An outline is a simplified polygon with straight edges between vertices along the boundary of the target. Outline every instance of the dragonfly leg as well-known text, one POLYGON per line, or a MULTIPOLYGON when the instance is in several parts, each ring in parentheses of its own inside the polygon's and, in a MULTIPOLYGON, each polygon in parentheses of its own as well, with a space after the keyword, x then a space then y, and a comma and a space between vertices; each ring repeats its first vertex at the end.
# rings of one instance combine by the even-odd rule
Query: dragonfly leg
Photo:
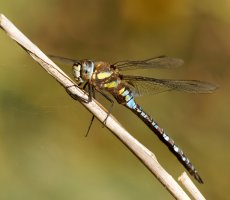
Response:
POLYGON ((108 118, 112 110, 114 103, 114 101, 106 94, 99 90, 97 90, 100 94, 108 100, 111 104, 110 109, 109 107, 107 115, 104 121, 103 122, 103 128, 106 124, 107 118, 108 118))
POLYGON ((91 128, 92 125, 95 118, 95 116, 93 114, 88 128, 86 135, 84 136, 87 137, 91 128))
POLYGON ((88 95, 89 93, 88 99, 87 99, 80 97, 77 95, 72 94, 69 90, 70 87, 75 87, 79 85, 72 85, 67 87, 66 90, 67 92, 73 99, 84 102, 84 103, 88 103, 92 101, 92 94, 91 90, 92 90, 89 84, 88 83, 87 81, 83 87, 84 90, 87 85, 88 85, 88 95))
MULTIPOLYGON (((87 85, 88 87, 86 92, 88 92, 88 99, 85 99, 80 97, 76 95, 74 95, 71 93, 70 92, 68 89, 69 88, 77 85, 68 86, 70 87, 66 88, 67 93, 74 99, 77 100, 85 102, 83 103, 88 103, 92 101, 92 97, 95 98, 95 91, 94 87, 92 87, 87 81, 83 86, 82 88, 85 92, 87 85)), ((95 116, 93 115, 89 126, 86 134, 85 137, 87 137, 91 128, 92 124, 94 120, 95 116)))
MULTIPOLYGON (((86 138, 88 135, 94 120, 95 116, 93 115, 91 119, 91 121, 88 128, 87 132, 85 136, 86 138)), ((93 86, 92 89, 92 95, 94 99, 96 99, 95 92, 95 90, 93 86)), ((85 87, 84 85, 83 89, 85 87)))

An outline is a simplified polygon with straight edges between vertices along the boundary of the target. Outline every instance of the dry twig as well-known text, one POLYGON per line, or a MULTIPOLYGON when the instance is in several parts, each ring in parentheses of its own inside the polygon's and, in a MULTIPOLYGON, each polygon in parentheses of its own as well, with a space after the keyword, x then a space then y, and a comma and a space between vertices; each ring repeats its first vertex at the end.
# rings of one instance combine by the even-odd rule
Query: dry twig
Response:
MULTIPOLYGON (((150 171, 160 182, 172 195, 175 199, 186 200, 190 199, 187 195, 174 179, 170 176, 158 162, 154 154, 150 151, 127 132, 111 114, 107 120, 106 126, 121 142, 125 144, 127 148, 131 150, 131 151, 150 171)), ((77 96, 86 99, 89 97, 82 90, 75 86, 75 83, 54 63, 36 46, 22 33, 7 19, 4 15, 0 14, 0 27, 14 40, 27 52, 32 56, 35 61, 36 61, 52 76, 66 89, 67 88, 68 92, 72 97, 77 96)), ((92 102, 87 103, 81 102, 88 110, 102 122, 103 122, 107 115, 106 111, 97 101, 93 99, 92 102)))
POLYGON ((181 182, 188 191, 194 198, 194 199, 199 200, 205 200, 204 196, 202 195, 198 189, 191 180, 188 176, 187 173, 183 172, 181 176, 177 179, 180 181, 181 181, 181 182))

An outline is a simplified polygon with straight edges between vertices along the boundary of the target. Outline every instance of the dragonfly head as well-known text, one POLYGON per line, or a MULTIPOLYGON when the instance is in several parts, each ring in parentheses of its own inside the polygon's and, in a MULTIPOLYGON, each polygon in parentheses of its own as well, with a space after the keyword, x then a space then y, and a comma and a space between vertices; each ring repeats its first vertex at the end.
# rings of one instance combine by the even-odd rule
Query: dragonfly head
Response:
POLYGON ((94 70, 94 63, 92 61, 88 60, 82 60, 82 61, 78 63, 74 63, 73 68, 73 75, 75 79, 76 80, 78 85, 79 85, 85 81, 86 81, 90 80, 94 70))

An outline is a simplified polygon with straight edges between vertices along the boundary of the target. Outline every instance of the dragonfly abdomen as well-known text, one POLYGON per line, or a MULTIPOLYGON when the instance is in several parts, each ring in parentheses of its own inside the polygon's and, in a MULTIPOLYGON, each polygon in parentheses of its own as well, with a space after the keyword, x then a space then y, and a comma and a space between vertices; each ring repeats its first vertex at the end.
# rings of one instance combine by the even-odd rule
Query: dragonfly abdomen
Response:
POLYGON ((158 137, 169 149, 177 158, 181 163, 188 171, 199 183, 203 183, 203 182, 197 171, 193 165, 187 157, 183 152, 175 143, 173 139, 167 135, 163 129, 159 127, 157 123, 153 120, 153 118, 143 111, 143 110, 135 101, 133 97, 132 97, 129 92, 128 97, 125 106, 127 107, 133 112, 150 128, 158 137))

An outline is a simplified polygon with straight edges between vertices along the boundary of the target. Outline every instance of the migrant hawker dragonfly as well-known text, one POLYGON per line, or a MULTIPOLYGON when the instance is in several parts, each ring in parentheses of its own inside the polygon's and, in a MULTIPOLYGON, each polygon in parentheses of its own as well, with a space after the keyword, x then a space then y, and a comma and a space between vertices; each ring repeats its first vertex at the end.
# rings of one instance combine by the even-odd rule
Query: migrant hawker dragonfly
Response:
POLYGON ((58 56, 49 56, 51 57, 72 65, 73 75, 78 85, 84 84, 84 90, 88 85, 88 91, 90 95, 89 100, 95 89, 109 99, 103 92, 106 91, 112 95, 116 99, 118 103, 123 105, 129 109, 141 119, 158 137, 169 149, 177 158, 188 171, 199 183, 204 183, 194 166, 181 149, 177 146, 172 138, 160 127, 158 125, 153 118, 149 115, 136 103, 135 98, 137 96, 141 96, 147 94, 153 94, 161 92, 174 90, 191 93, 210 93, 217 89, 215 85, 205 82, 197 80, 182 80, 160 79, 139 76, 123 75, 121 72, 125 70, 142 69, 167 68, 172 68, 177 67, 183 64, 183 61, 179 59, 164 56, 137 61, 120 61, 113 64, 101 61, 94 61, 86 59, 82 60, 78 60, 60 57, 58 56))

